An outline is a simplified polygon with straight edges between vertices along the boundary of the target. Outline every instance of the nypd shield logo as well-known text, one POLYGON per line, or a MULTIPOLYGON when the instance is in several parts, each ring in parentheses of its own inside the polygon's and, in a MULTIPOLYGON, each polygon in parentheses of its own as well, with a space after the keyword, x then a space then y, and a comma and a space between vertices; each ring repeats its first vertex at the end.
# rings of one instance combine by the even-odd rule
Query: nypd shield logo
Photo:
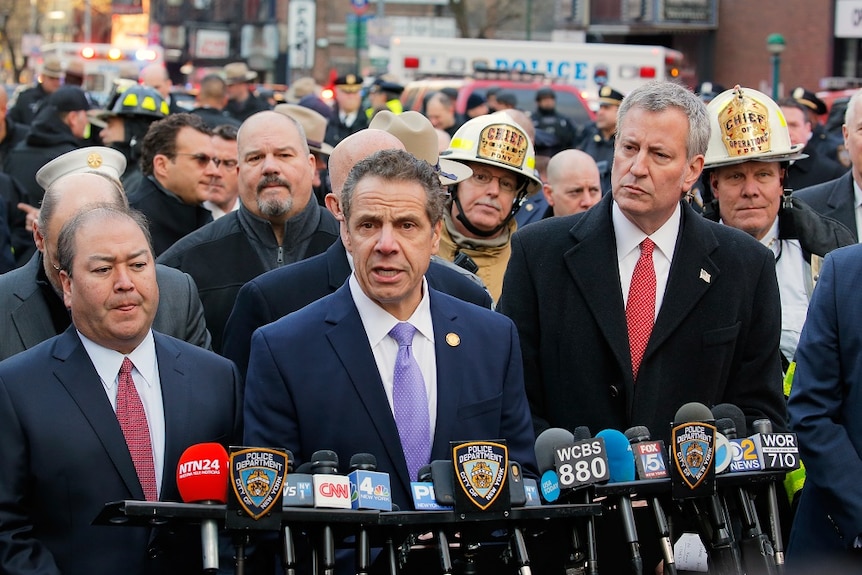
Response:
POLYGON ((285 452, 264 448, 248 448, 232 452, 230 456, 231 482, 234 493, 242 509, 252 518, 256 520, 270 512, 281 499, 287 465, 287 458, 285 452))
POLYGON ((508 467, 508 450, 505 444, 493 442, 468 442, 453 447, 453 461, 457 482, 469 501, 480 510, 485 510, 495 502, 505 486, 508 467))
POLYGON ((691 489, 697 488, 707 476, 713 465, 715 450, 715 438, 716 428, 712 425, 704 423, 688 423, 673 427, 672 432, 673 456, 676 469, 685 484, 691 489))

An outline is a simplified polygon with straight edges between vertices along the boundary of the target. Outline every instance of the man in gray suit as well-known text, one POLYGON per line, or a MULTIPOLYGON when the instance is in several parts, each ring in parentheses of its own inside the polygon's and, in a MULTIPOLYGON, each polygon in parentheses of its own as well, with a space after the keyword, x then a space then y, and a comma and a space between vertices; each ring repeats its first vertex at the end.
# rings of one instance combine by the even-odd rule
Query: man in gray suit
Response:
MULTIPOLYGON (((72 322, 63 301, 57 261, 57 239, 64 224, 86 205, 104 203, 128 210, 128 203, 118 180, 114 180, 104 164, 87 172, 67 173, 48 185, 39 215, 33 226, 34 237, 38 251, 24 266, 0 276, 0 359, 5 359, 64 331, 72 322)), ((202 306, 197 293, 197 288, 190 276, 175 269, 159 265, 157 269, 157 279, 161 296, 153 327, 157 330, 209 350, 211 339, 206 329, 202 306)))

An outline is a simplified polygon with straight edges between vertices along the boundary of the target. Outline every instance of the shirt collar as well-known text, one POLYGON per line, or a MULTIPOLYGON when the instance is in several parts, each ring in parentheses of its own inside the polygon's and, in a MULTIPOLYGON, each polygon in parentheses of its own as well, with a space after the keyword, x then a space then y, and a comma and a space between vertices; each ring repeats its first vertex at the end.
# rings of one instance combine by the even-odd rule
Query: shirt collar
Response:
POLYGON ((135 368, 142 376, 146 385, 151 386, 156 380, 156 355, 152 330, 149 330, 143 341, 130 353, 125 355, 100 345, 90 340, 78 331, 78 335, 96 370, 102 380, 104 386, 113 397, 116 393, 117 380, 120 368, 125 357, 129 357, 135 368))
MULTIPOLYGON (((615 200, 612 204, 612 221, 616 238, 616 243, 618 259, 623 258, 633 250, 638 249, 643 240, 648 236, 626 217, 619 208, 615 200)), ((677 203, 674 212, 661 227, 649 236, 659 250, 668 260, 672 262, 681 222, 681 205, 677 203)))
MULTIPOLYGON (((367 334, 368 340, 372 348, 379 344, 388 335, 390 330, 400 321, 386 311, 364 293, 358 282, 354 273, 350 275, 348 282, 352 297, 359 313, 367 334)), ((434 337, 430 309, 427 280, 423 276, 422 283, 423 296, 418 306, 407 322, 414 326, 424 337, 434 343, 434 337)))
POLYGON ((858 183, 856 182, 855 178, 852 178, 854 190, 854 195, 855 207, 859 207, 862 203, 862 189, 858 183))

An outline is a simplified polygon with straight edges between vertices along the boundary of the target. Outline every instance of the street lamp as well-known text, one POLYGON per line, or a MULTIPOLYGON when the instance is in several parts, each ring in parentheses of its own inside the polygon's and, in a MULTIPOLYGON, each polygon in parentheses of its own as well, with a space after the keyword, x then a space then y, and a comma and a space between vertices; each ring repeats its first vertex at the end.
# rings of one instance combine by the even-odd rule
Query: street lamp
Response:
POLYGON ((772 96, 773 100, 777 101, 779 96, 780 70, 781 55, 786 46, 785 38, 779 33, 772 33, 766 39, 767 50, 771 54, 772 70, 772 96))

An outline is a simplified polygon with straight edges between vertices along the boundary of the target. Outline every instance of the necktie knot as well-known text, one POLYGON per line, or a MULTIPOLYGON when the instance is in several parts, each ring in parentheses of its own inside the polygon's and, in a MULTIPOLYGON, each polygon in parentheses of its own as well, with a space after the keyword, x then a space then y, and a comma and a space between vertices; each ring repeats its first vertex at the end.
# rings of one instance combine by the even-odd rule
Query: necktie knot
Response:
POLYGON ((121 365, 119 373, 120 376, 131 375, 134 365, 128 357, 125 357, 121 365))
POLYGON ((655 247, 655 243, 651 239, 647 237, 642 242, 640 245, 641 253, 641 257, 651 257, 653 253, 655 247))
POLYGON ((414 326, 407 322, 401 322, 397 324, 390 330, 389 335, 398 342, 399 347, 410 346, 412 345, 413 336, 417 330, 414 326))

